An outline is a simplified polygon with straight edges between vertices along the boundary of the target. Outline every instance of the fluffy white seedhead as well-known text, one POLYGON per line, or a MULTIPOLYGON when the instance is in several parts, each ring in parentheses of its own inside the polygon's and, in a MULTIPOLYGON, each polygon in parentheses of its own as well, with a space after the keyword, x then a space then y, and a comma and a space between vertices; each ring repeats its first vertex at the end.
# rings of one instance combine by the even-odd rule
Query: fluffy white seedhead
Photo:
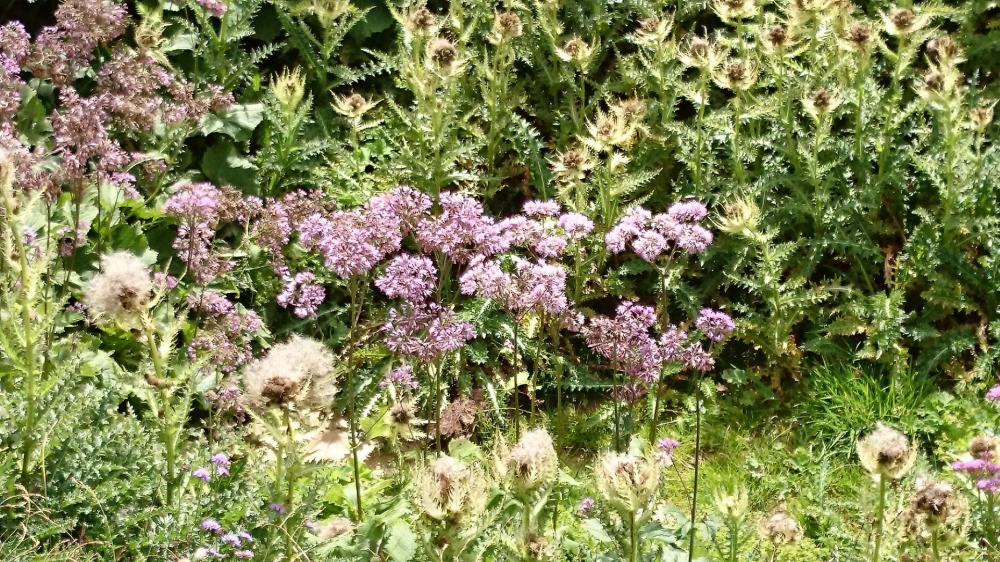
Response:
POLYGON ((761 529, 764 536, 768 541, 774 545, 778 545, 793 544, 799 542, 803 537, 803 530, 795 518, 788 513, 782 510, 776 510, 762 524, 761 529))
POLYGON ((884 477, 894 480, 898 479, 905 475, 913 465, 916 457, 917 451, 906 436, 897 430, 879 422, 874 431, 857 442, 857 450, 861 464, 873 477, 879 478, 884 477))
POLYGON ((102 256, 100 261, 101 269, 93 278, 87 287, 84 302, 90 314, 95 321, 101 323, 119 322, 130 324, 151 302, 154 286, 149 268, 135 255, 126 251, 121 251, 102 256))
POLYGON ((332 375, 334 363, 334 356, 320 341, 296 335, 286 342, 275 346, 262 358, 254 361, 245 369, 244 378, 247 399, 253 404, 259 406, 295 406, 305 408, 320 408, 328 404, 337 392, 332 375))

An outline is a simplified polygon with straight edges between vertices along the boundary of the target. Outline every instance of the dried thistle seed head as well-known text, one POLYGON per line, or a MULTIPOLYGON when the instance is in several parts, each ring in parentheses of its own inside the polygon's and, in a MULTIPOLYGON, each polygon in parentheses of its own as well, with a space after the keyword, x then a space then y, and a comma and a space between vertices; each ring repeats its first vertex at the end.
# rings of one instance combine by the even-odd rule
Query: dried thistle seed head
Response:
POLYGON ((163 33, 166 27, 160 15, 154 12, 144 17, 141 23, 135 29, 134 35, 136 44, 141 51, 158 51, 164 42, 163 33))
POLYGON ((379 103, 376 101, 370 101, 359 94, 355 93, 345 96, 334 96, 333 108, 338 113, 350 119, 356 120, 359 119, 366 113, 375 107, 379 103))
POLYGON ((441 37, 437 37, 428 44, 427 53, 428 60, 437 67, 443 69, 451 66, 455 64, 458 58, 458 51, 455 45, 448 39, 441 37))
POLYGON ((487 484, 478 471, 449 456, 445 455, 434 460, 414 477, 415 506, 424 516, 437 521, 447 520, 456 523, 476 517, 485 507, 487 484))
POLYGON ((562 47, 557 49, 556 54, 562 61, 571 63, 582 69, 587 65, 593 52, 592 47, 579 37, 575 36, 565 43, 562 47))
POLYGON ((784 26, 779 24, 770 27, 767 31, 766 36, 768 43, 775 49, 780 50, 786 47, 789 41, 789 36, 788 29, 784 26))
POLYGON ((519 37, 523 34, 523 28, 521 19, 515 12, 502 12, 495 15, 492 29, 488 39, 493 45, 519 37))
POLYGON ((138 317, 149 305, 152 299, 154 287, 150 270, 138 257, 126 250, 102 256, 100 272, 94 276, 88 285, 84 301, 94 320, 99 323, 118 322, 128 325, 134 324, 138 317))
POLYGON ((730 234, 748 237, 753 236, 758 230, 761 218, 761 211, 752 199, 741 197, 730 203, 725 204, 723 215, 716 222, 719 229, 730 234))
POLYGON ((933 69, 931 69, 924 73, 922 77, 923 84, 926 89, 932 92, 941 92, 944 90, 946 83, 946 79, 943 73, 933 69))
POLYGON ((761 527, 762 533, 771 544, 775 546, 798 543, 802 539, 804 534, 802 529, 794 517, 785 511, 781 510, 777 510, 772 513, 763 523, 761 527))
POLYGON ((894 36, 907 35, 919 30, 928 24, 929 18, 923 15, 919 15, 910 8, 896 7, 891 10, 887 15, 883 13, 883 20, 885 27, 887 33, 894 36))
POLYGON ((328 405, 337 391, 333 383, 332 376, 334 360, 333 355, 321 342, 294 334, 287 342, 273 346, 264 357, 249 364, 244 371, 244 382, 247 400, 253 405, 265 407, 276 406, 293 406, 318 409, 328 405))
POLYGON ((856 447, 862 466, 876 479, 884 477, 894 480, 901 478, 909 471, 915 462, 917 451, 906 436, 897 430, 883 424, 879 422, 873 432, 858 441, 856 447))
POLYGON ((298 381, 278 375, 265 380, 261 392, 261 396, 267 405, 278 406, 283 406, 292 402, 299 389, 298 381))
POLYGON ((433 13, 425 7, 419 7, 408 14, 407 21, 408 27, 411 32, 420 35, 425 35, 433 33, 437 25, 437 19, 433 13))
POLYGON ((672 25, 672 20, 668 18, 652 17, 639 21, 637 29, 633 35, 634 42, 639 45, 649 47, 654 47, 663 43, 668 39, 670 30, 672 25))
POLYGON ((305 87, 305 79, 300 69, 297 67, 291 70, 286 68, 282 73, 274 76, 272 80, 270 89, 275 97, 282 106, 285 111, 290 113, 296 110, 304 97, 305 87))
POLYGON ((870 28, 862 22, 853 22, 845 28, 842 34, 838 37, 837 42, 839 47, 846 51, 862 53, 868 51, 872 43, 872 33, 870 28))
POLYGON ((539 534, 531 533, 527 540, 526 548, 532 560, 548 560, 553 558, 557 553, 553 545, 547 541, 545 537, 539 534))
POLYGON ((956 530, 961 528, 967 509, 966 503, 950 483, 927 477, 922 477, 917 480, 912 497, 901 515, 905 534, 911 538, 926 541, 935 532, 946 526, 956 530))
POLYGON ((946 35, 930 40, 927 45, 928 52, 932 54, 940 65, 952 65, 960 63, 964 60, 964 52, 960 45, 949 36, 946 35))
POLYGON ((976 437, 969 443, 969 452, 972 457, 976 459, 989 460, 1000 460, 1000 440, 993 436, 984 434, 976 437))
POLYGON ((572 148, 558 154, 556 158, 550 161, 556 179, 561 182, 568 183, 581 181, 585 178, 588 171, 593 168, 593 161, 590 153, 584 147, 572 148))
POLYGON ((992 123, 994 116, 994 108, 996 101, 988 104, 983 104, 971 110, 969 117, 972 128, 980 132, 984 131, 992 123))
POLYGON ((321 539, 331 541, 354 531, 354 524, 350 519, 339 517, 328 520, 318 525, 316 529, 316 535, 321 539))
POLYGON ((441 434, 448 437, 470 436, 474 429, 480 409, 479 403, 469 398, 462 397, 455 400, 450 403, 442 410, 440 422, 441 424, 441 434))
POLYGON ((646 109, 644 101, 636 97, 622 99, 611 108, 613 112, 620 114, 625 122, 626 126, 634 126, 644 118, 646 109))
POLYGON ((679 57, 683 64, 689 67, 695 67, 703 69, 713 69, 717 63, 717 55, 714 48, 708 39, 700 36, 693 36, 687 42, 686 46, 681 52, 679 57))

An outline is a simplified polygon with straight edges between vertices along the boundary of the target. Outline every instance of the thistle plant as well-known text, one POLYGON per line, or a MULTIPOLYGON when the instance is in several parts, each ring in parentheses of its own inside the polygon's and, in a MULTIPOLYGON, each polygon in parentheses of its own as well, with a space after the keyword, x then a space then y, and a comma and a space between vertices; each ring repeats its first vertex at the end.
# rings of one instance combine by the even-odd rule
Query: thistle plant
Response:
POLYGON ((434 560, 471 560, 476 558, 474 543, 480 540, 489 487, 489 483, 479 467, 470 466, 450 456, 441 455, 420 469, 411 484, 414 488, 413 505, 420 517, 421 539, 427 553, 434 560))
POLYGON ((559 471, 559 462, 551 437, 545 429, 537 428, 525 432, 517 443, 508 450, 501 446, 497 452, 497 472, 500 478, 509 485, 513 503, 519 510, 519 532, 514 550, 518 559, 527 561, 548 559, 551 554, 544 533, 545 527, 543 517, 550 495, 557 483, 559 471))
MULTIPOLYGON (((725 544, 721 544, 716 540, 714 545, 719 554, 720 559, 735 562, 744 544, 750 538, 742 533, 746 526, 749 507, 749 499, 746 490, 737 486, 730 489, 719 487, 714 494, 714 505, 717 513, 722 520, 723 527, 727 530, 725 544)), ((692 520, 691 525, 696 524, 692 520)))
POLYGON ((628 453, 609 452, 601 457, 595 467, 595 481, 602 498, 612 510, 618 514, 624 526, 621 541, 625 555, 630 562, 635 562, 642 559, 643 541, 641 530, 653 514, 653 507, 658 495, 661 474, 665 461, 669 462, 669 457, 653 456, 643 451, 645 444, 641 438, 632 440, 628 453))
POLYGON ((930 545, 930 559, 934 562, 946 560, 947 546, 965 531, 964 524, 968 509, 964 499, 950 483, 923 476, 917 480, 914 491, 906 508, 901 515, 901 519, 905 534, 914 542, 930 545))
POLYGON ((882 546, 886 513, 886 500, 889 483, 903 477, 912 467, 916 458, 917 450, 905 435, 890 427, 879 423, 872 432, 858 441, 856 447, 861 464, 877 484, 877 502, 874 513, 875 523, 870 558, 871 562, 879 562, 882 558, 882 546))

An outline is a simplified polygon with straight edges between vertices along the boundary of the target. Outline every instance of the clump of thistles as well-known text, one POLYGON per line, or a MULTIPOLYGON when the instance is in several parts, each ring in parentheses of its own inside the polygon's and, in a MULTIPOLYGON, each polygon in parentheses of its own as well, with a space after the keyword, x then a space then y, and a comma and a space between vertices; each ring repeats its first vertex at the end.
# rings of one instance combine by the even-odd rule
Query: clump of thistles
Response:
POLYGON ((876 480, 884 477, 895 481, 905 475, 913 465, 917 454, 917 450, 906 436, 897 430, 879 422, 873 432, 858 441, 856 447, 861 464, 876 480))
POLYGON ((84 302, 93 319, 100 323, 120 322, 124 324, 131 324, 148 306, 152 300, 154 285, 150 270, 140 258, 126 250, 102 256, 101 261, 101 269, 88 284, 84 302))
POLYGON ((264 357, 253 362, 246 367, 244 374, 246 397, 253 405, 261 406, 319 408, 328 404, 337 392, 332 376, 334 361, 333 355, 320 341, 296 335, 286 342, 274 346, 264 357))

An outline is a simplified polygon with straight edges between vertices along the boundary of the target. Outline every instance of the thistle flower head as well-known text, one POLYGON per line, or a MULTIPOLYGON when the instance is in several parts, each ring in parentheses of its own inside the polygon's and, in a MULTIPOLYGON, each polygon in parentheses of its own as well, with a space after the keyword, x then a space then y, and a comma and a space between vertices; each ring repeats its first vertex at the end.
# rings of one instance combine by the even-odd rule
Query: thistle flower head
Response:
POLYGON ((613 111, 608 112, 601 111, 594 120, 588 122, 586 126, 589 135, 581 140, 589 147, 596 152, 610 152, 616 147, 628 146, 633 138, 635 128, 630 126, 622 113, 613 111))
POLYGON ((461 65, 458 48, 452 41, 444 37, 436 37, 428 43, 426 51, 426 58, 428 67, 437 71, 444 76, 448 76, 454 73, 461 65))
POLYGON ((763 522, 761 526, 762 535, 774 546, 778 546, 797 543, 802 539, 804 534, 802 528, 794 517, 784 510, 776 510, 769 515, 763 522))
POLYGON ((582 70, 586 68, 594 51, 592 47, 579 37, 575 36, 570 39, 560 48, 556 48, 556 55, 562 61, 574 64, 578 69, 582 70))
POLYGON ((856 446, 861 464, 874 478, 888 478, 892 480, 897 480, 906 474, 914 464, 917 454, 917 450, 903 433, 879 422, 873 432, 858 441, 856 446))
POLYGON ((523 33, 523 25, 519 16, 513 12, 500 12, 495 15, 492 28, 488 38, 489 42, 495 45, 520 37, 523 33))
POLYGON ((694 35, 686 42, 685 46, 680 52, 679 57, 681 61, 685 66, 698 68, 704 70, 712 70, 719 64, 719 54, 708 38, 694 35))
POLYGON ((308 0, 303 7, 303 11, 315 15, 323 27, 328 27, 332 25, 334 21, 351 10, 351 4, 350 0, 308 0))
POLYGON ((955 67, 940 65, 932 65, 921 77, 916 86, 917 94, 929 104, 933 109, 943 109, 949 106, 952 101, 957 100, 962 89, 963 76, 955 67))
POLYGON ((139 314, 145 311, 153 296, 154 284, 149 268, 135 255, 125 250, 102 256, 100 263, 101 267, 100 272, 94 276, 88 285, 84 302, 96 322, 121 322, 125 324, 133 324, 139 314))
POLYGON ((272 93, 281 105, 285 112, 290 114, 296 111, 304 96, 305 88, 305 79, 300 69, 296 66, 293 70, 286 69, 280 74, 274 76, 272 80, 270 88, 272 93))
POLYGON ((846 51, 858 53, 865 53, 869 51, 872 45, 872 31, 870 27, 864 23, 860 22, 852 22, 844 28, 843 32, 838 37, 837 42, 839 47, 846 51))
POLYGON ((758 9, 755 0, 715 0, 712 7, 722 20, 728 23, 732 23, 736 20, 749 19, 754 17, 757 13, 758 9))
POLYGON ((760 225, 761 215, 760 209, 750 198, 740 197, 731 202, 724 205, 722 216, 716 220, 716 224, 719 229, 733 235, 751 237, 757 232, 760 225))
POLYGON ((968 449, 971 456, 975 459, 1000 461, 1000 439, 992 435, 984 434, 976 437, 971 440, 968 449))
POLYGON ((405 21, 406 25, 410 32, 419 35, 428 35, 434 32, 437 27, 437 17, 425 6, 420 6, 413 9, 408 13, 405 21))
POLYGON ((351 120, 359 120, 365 114, 378 105, 379 101, 371 101, 356 93, 343 96, 334 96, 333 109, 339 114, 351 120))
POLYGON ((883 14, 882 17, 886 32, 895 36, 904 36, 915 32, 925 27, 929 22, 929 17, 925 15, 919 15, 910 8, 900 7, 895 7, 887 14, 883 14))
POLYGON ((716 83, 721 87, 734 91, 745 91, 752 87, 757 79, 757 69, 755 64, 749 61, 735 60, 724 65, 715 72, 713 78, 716 83))
POLYGON ((445 455, 439 457, 418 472, 414 479, 415 496, 414 503, 421 514, 433 520, 457 523, 475 518, 484 509, 487 496, 487 483, 479 471, 450 456, 445 455))
POLYGON ((995 101, 982 103, 969 111, 969 125, 975 130, 981 133, 985 131, 988 126, 992 123, 994 116, 994 108, 998 101, 995 101))
POLYGON ((920 477, 916 482, 913 494, 901 517, 905 534, 911 538, 926 541, 934 531, 946 526, 954 530, 960 527, 965 517, 967 505, 956 489, 950 483, 928 477, 920 477))
POLYGON ((558 472, 558 461, 551 437, 543 428, 537 428, 524 433, 521 438, 503 459, 502 472, 510 477, 514 484, 519 490, 526 491, 534 490, 544 485, 552 483, 558 472))
POLYGON ((713 496, 713 501, 716 509, 722 518, 731 521, 742 521, 747 515, 749 508, 749 499, 748 494, 745 488, 736 486, 731 489, 724 487, 719 487, 715 492, 713 496))
POLYGON ((951 37, 946 34, 928 41, 927 46, 927 50, 934 58, 938 65, 947 66, 953 66, 962 62, 965 60, 965 53, 961 46, 951 37))
POLYGON ((618 511, 624 513, 635 513, 648 508, 655 496, 659 483, 660 468, 656 462, 636 454, 609 452, 602 457, 595 467, 595 478, 598 491, 607 502, 618 511))
POLYGON ((818 121, 822 118, 832 113, 843 101, 839 95, 823 87, 817 89, 802 99, 803 108, 813 119, 818 121))
POLYGON ((329 403, 337 391, 332 379, 334 361, 333 354, 319 341, 294 334, 287 342, 273 346, 265 356, 249 364, 244 370, 244 382, 247 398, 252 404, 263 407, 274 406, 284 407, 291 406, 310 408, 321 408, 329 403))
POLYGON ((555 158, 549 161, 556 179, 561 182, 566 183, 570 183, 582 181, 586 176, 587 172, 593 168, 593 160, 589 151, 583 146, 578 148, 571 148, 557 154, 555 158))
POLYGON ((672 18, 651 17, 638 22, 637 30, 633 33, 632 38, 637 45, 649 48, 655 48, 665 44, 668 40, 673 23, 672 18))

